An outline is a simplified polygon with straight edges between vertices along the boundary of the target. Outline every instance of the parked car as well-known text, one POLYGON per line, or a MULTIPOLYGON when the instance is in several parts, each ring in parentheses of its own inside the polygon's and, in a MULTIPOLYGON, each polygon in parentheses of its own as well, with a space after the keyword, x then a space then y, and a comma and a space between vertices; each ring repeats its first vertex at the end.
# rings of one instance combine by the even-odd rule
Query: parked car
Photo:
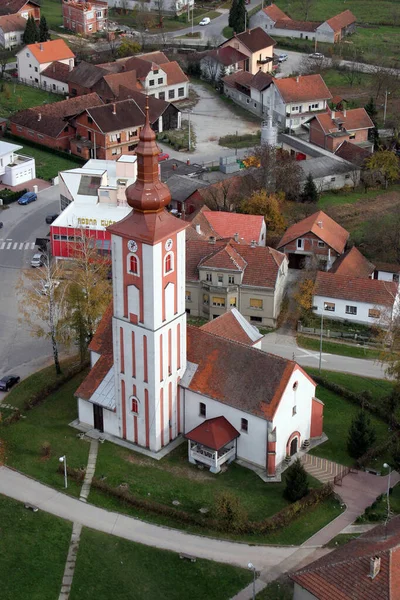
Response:
POLYGON ((168 160, 170 157, 168 153, 164 152, 160 152, 158 156, 158 161, 160 162, 166 160, 168 160))
POLYGON ((22 205, 26 205, 32 202, 37 200, 37 194, 34 192, 26 192, 25 194, 18 199, 18 204, 22 205))
POLYGON ((285 62, 288 58, 288 54, 284 53, 283 53, 279 55, 278 60, 279 63, 285 62))
POLYGON ((20 377, 16 375, 9 375, 2 377, 0 380, 0 391, 5 391, 7 392, 12 386, 16 384, 20 381, 20 377))
POLYGON ((44 265, 46 260, 46 258, 44 254, 40 253, 35 253, 31 260, 31 266, 37 268, 35 267, 40 267, 44 265))
POLYGON ((45 217, 45 222, 48 224, 50 224, 54 222, 59 215, 58 213, 53 213, 55 214, 50 214, 45 217))
POLYGON ((317 52, 309 54, 309 58, 316 59, 323 59, 324 57, 324 55, 320 53, 317 52))
POLYGON ((199 25, 202 26, 208 25, 211 21, 212 20, 208 17, 204 17, 200 22, 199 25))

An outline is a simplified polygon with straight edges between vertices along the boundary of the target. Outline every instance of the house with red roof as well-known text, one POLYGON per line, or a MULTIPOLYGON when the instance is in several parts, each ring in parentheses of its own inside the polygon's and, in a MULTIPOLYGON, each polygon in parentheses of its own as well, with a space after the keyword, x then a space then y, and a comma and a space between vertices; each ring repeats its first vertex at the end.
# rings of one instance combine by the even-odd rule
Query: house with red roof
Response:
POLYGON ((23 42, 23 36, 26 26, 27 21, 17 13, 12 15, 6 15, 0 16, 0 46, 8 50, 21 45, 23 42))
POLYGON ((347 241, 349 237, 349 232, 347 231, 321 210, 287 228, 277 247, 279 251, 285 253, 288 258, 290 268, 303 268, 307 257, 315 257, 324 268, 329 268, 334 262, 345 250, 347 241))
POLYGON ((373 152, 373 142, 368 140, 368 132, 375 126, 364 108, 357 108, 355 109, 345 109, 342 111, 337 111, 329 109, 326 112, 314 115, 309 121, 310 142, 334 153, 344 142, 349 142, 369 151, 373 152))
POLYGON ((261 349, 261 341, 263 337, 256 326, 250 324, 236 308, 232 308, 227 312, 223 314, 202 326, 202 330, 206 331, 215 335, 261 349))
POLYGON ((76 0, 62 0, 63 27, 78 34, 87 36, 100 31, 106 30, 108 21, 108 4, 103 0, 95 0, 91 2, 76 0))
POLYGON ((232 37, 222 43, 219 47, 221 49, 230 47, 236 50, 246 57, 244 61, 244 70, 254 75, 259 71, 266 73, 271 73, 273 65, 273 49, 276 43, 261 27, 256 26, 239 34, 235 33, 232 37))
MULTIPOLYGON (((189 219, 192 226, 195 230, 197 234, 207 241, 211 238, 220 239, 233 238, 237 243, 244 244, 248 244, 255 243, 261 246, 265 246, 266 234, 266 226, 264 217, 260 215, 250 215, 246 214, 222 211, 212 211, 206 206, 204 206, 196 212, 193 217, 189 219)), ((200 237, 195 236, 194 239, 200 239, 200 237)))
POLYGON ((41 87, 46 87, 45 82, 42 78, 43 72, 55 61, 66 65, 71 72, 74 66, 75 55, 62 38, 45 42, 30 44, 21 49, 16 55, 18 74, 18 79, 24 83, 41 87))
POLYGON ((375 270, 375 265, 368 261, 354 245, 353 247, 345 252, 335 260, 329 272, 352 277, 372 278, 375 270))
POLYGON ((40 19, 40 2, 37 0, 3 0, 0 4, 0 16, 11 15, 17 15, 21 17, 26 21, 31 15, 37 23, 40 19))
POLYGON ((331 319, 346 320, 353 322, 374 325, 387 326, 398 309, 398 283, 379 280, 331 272, 318 272, 315 283, 313 295, 313 304, 316 308, 315 314, 327 316, 331 319))
POLYGON ((288 261, 284 254, 266 246, 258 246, 254 243, 249 245, 237 243, 234 239, 228 240, 217 240, 212 237, 208 241, 201 239, 187 239, 186 246, 187 259, 186 264, 186 312, 192 316, 213 319, 236 307, 246 320, 253 324, 275 327, 280 311, 281 304, 287 281, 288 271, 288 261))

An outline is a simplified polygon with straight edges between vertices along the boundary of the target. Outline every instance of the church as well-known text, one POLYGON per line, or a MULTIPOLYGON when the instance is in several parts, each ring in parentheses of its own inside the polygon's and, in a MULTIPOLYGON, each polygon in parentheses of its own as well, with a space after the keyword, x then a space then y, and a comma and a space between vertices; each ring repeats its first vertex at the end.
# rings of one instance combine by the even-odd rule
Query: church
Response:
POLYGON ((323 403, 315 397, 316 384, 297 363, 262 351, 259 332, 235 309, 200 328, 186 325, 185 296, 185 231, 188 223, 172 215, 166 208, 170 201, 169 188, 159 180, 158 149, 149 121, 149 111, 146 107, 146 120, 137 149, 137 180, 126 189, 127 203, 133 209, 124 219, 107 227, 111 236, 113 301, 104 316, 90 345, 92 369, 76 392, 80 425, 87 429, 98 429, 108 439, 125 441, 134 450, 144 448, 155 455, 175 445, 183 436, 188 441, 188 461, 206 465, 211 472, 218 473, 222 465, 235 460, 265 473, 265 480, 275 481, 288 461, 288 457, 309 446, 312 438, 321 438, 323 431, 323 403))

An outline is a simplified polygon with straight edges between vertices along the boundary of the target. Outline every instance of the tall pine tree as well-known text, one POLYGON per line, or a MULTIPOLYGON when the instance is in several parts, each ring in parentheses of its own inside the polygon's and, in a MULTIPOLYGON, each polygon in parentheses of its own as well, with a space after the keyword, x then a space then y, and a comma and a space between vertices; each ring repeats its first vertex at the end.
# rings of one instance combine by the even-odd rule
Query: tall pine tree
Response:
POLYGON ((286 486, 284 492, 284 496, 291 502, 295 502, 305 496, 309 490, 307 474, 299 458, 296 460, 287 470, 285 474, 286 486))
POLYGON ((40 19, 39 30, 39 42, 45 42, 49 40, 50 40, 50 34, 49 30, 45 16, 42 15, 40 19))
POLYGON ((319 197, 317 189, 311 173, 309 173, 306 180, 303 191, 301 195, 301 202, 306 202, 315 203, 318 201, 319 197))
POLYGON ((235 32, 234 26, 236 21, 238 0, 232 0, 231 9, 230 7, 229 15, 228 24, 235 32))
POLYGON ((376 437, 375 431, 371 425, 369 417, 363 409, 353 418, 348 434, 347 446, 349 454, 354 458, 357 459, 364 455, 371 446, 375 443, 376 437))
POLYGON ((368 130, 368 139, 374 143, 374 149, 377 149, 379 145, 379 135, 376 118, 378 113, 373 97, 370 97, 369 101, 364 107, 366 111, 371 119, 374 125, 374 127, 368 130))
POLYGON ((236 33, 241 33, 245 31, 247 22, 247 13, 246 9, 245 0, 238 0, 237 5, 237 13, 235 24, 235 29, 236 33))
POLYGON ((34 19, 32 15, 28 17, 28 18, 23 36, 23 40, 24 44, 32 44, 38 41, 39 41, 39 33, 34 19))

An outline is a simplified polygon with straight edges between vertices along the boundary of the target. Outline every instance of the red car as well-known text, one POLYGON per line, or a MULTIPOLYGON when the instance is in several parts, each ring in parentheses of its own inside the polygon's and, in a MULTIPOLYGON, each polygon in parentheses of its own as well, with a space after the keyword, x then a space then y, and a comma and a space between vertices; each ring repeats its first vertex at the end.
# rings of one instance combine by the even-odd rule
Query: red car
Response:
POLYGON ((158 156, 158 161, 160 162, 166 160, 168 160, 170 158, 169 154, 164 152, 160 152, 158 156))

